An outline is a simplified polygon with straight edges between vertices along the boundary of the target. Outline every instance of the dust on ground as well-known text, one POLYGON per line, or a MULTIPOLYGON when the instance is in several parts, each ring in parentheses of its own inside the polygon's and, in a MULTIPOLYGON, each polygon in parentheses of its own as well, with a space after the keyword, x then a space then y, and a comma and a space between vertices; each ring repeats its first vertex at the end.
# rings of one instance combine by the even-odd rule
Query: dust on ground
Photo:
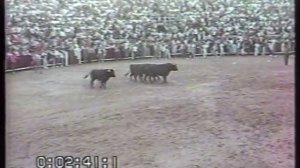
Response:
POLYGON ((153 60, 124 61, 86 64, 46 70, 41 74, 30 71, 25 71, 14 74, 6 74, 6 110, 7 168, 35 168, 36 156, 72 156, 77 157, 90 156, 109 157, 109 165, 113 156, 118 156, 118 167, 123 168, 229 168, 290 168, 294 166, 294 58, 290 58, 290 66, 284 66, 282 57, 250 57, 214 57, 190 59, 153 60), (168 78, 169 84, 147 84, 131 81, 124 76, 131 62, 137 63, 148 62, 170 62, 178 64, 179 72, 172 72, 168 78), (114 68, 117 76, 108 81, 106 90, 99 88, 99 82, 93 90, 89 86, 89 80, 83 78, 92 68, 114 68))

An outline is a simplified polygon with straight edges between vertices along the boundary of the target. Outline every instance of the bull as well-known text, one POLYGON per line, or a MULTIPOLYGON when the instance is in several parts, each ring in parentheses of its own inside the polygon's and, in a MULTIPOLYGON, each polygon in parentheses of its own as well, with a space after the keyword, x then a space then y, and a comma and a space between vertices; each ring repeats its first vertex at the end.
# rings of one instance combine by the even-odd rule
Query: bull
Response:
POLYGON ((140 81, 143 75, 143 72, 144 66, 147 66, 147 64, 132 64, 131 63, 129 72, 124 75, 127 76, 130 74, 130 78, 131 80, 133 76, 136 82, 137 78, 138 77, 139 77, 140 81))
POLYGON ((85 80, 89 75, 91 79, 90 84, 91 88, 93 88, 93 85, 95 80, 99 80, 101 83, 100 88, 106 88, 106 83, 109 79, 111 77, 116 77, 115 74, 114 70, 112 69, 94 69, 90 71, 90 73, 85 76, 84 77, 85 80))
MULTIPOLYGON (((138 76, 141 82, 143 80, 143 76, 145 75, 147 70, 149 66, 154 65, 156 64, 132 64, 131 63, 129 72, 124 75, 127 76, 130 74, 130 78, 131 80, 133 76, 136 82, 137 78, 138 76)), ((155 79, 157 78, 160 79, 158 75, 150 76, 155 79)))
POLYGON ((152 64, 148 66, 144 69, 144 75, 145 73, 144 80, 148 79, 147 78, 148 76, 149 80, 151 80, 150 77, 161 76, 163 77, 163 83, 167 83, 167 77, 171 71, 178 71, 178 68, 176 64, 169 63, 165 63, 163 64, 152 64))

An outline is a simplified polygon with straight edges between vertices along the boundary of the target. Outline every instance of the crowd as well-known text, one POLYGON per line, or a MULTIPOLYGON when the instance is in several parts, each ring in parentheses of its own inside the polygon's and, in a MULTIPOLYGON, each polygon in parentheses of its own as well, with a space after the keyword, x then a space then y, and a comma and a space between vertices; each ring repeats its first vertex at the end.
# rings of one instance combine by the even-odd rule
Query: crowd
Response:
POLYGON ((294 2, 290 0, 175 0, 8 0, 6 4, 6 33, 7 55, 9 62, 14 62, 24 55, 29 55, 34 59, 46 59, 45 63, 51 61, 49 55, 59 58, 64 58, 66 65, 70 56, 77 58, 78 63, 95 58, 101 60, 105 58, 124 58, 128 57, 134 59, 138 57, 149 56, 164 57, 168 58, 178 54, 191 56, 200 55, 204 57, 210 54, 214 55, 237 54, 245 55, 250 53, 256 55, 272 54, 276 52, 282 52, 286 50, 293 50, 294 38, 294 2))

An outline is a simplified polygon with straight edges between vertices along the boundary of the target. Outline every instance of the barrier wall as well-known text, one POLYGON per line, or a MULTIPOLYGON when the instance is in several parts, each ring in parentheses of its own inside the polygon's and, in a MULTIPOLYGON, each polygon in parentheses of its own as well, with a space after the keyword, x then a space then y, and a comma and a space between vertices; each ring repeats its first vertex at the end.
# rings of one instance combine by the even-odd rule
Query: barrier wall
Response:
MULTIPOLYGON (((133 59, 130 52, 128 53, 128 57, 125 56, 125 51, 115 52, 112 50, 108 50, 105 56, 101 56, 100 54, 96 53, 90 53, 84 50, 82 50, 82 58, 81 62, 84 63, 96 62, 107 61, 124 60, 133 59)), ((31 66, 32 58, 29 54, 24 56, 19 56, 15 64, 11 63, 8 59, 6 62, 6 72, 18 71, 23 70, 32 69, 33 67, 31 66)), ((67 50, 68 55, 68 59, 69 65, 72 65, 79 64, 79 61, 75 54, 73 50, 69 50, 68 52, 67 50)), ((281 51, 281 45, 276 44, 275 50, 273 54, 276 55, 281 55, 285 54, 281 51)), ((170 55, 173 57, 187 57, 187 54, 183 55, 181 54, 183 53, 175 53, 170 55)), ((155 56, 140 56, 142 55, 135 57, 135 59, 142 59, 151 58, 155 56)), ((64 64, 60 62, 57 62, 56 65, 50 63, 46 66, 50 67, 55 66, 60 66, 64 64)), ((203 55, 198 52, 201 50, 197 50, 195 56, 201 56, 203 55)), ((254 55, 253 51, 249 50, 247 54, 248 55, 254 55)), ((214 54, 210 52, 208 52, 207 56, 213 56, 214 54)), ((150 55, 154 55, 154 51, 150 51, 150 55)), ((270 52, 266 51, 266 55, 270 55, 270 52)), ((225 53, 225 55, 234 55, 230 53, 229 53, 225 53)), ((294 52, 290 52, 291 55, 294 52)))

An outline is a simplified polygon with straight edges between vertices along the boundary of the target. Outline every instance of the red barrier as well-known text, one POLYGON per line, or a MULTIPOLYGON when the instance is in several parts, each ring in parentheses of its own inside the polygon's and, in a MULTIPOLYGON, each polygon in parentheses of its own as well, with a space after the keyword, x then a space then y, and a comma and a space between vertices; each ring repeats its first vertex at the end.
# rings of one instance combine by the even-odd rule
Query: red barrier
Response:
POLYGON ((13 63, 9 60, 7 60, 7 64, 5 65, 7 65, 6 69, 8 70, 20 68, 29 67, 31 66, 32 59, 31 55, 24 55, 22 56, 18 56, 16 62, 17 63, 13 63))

